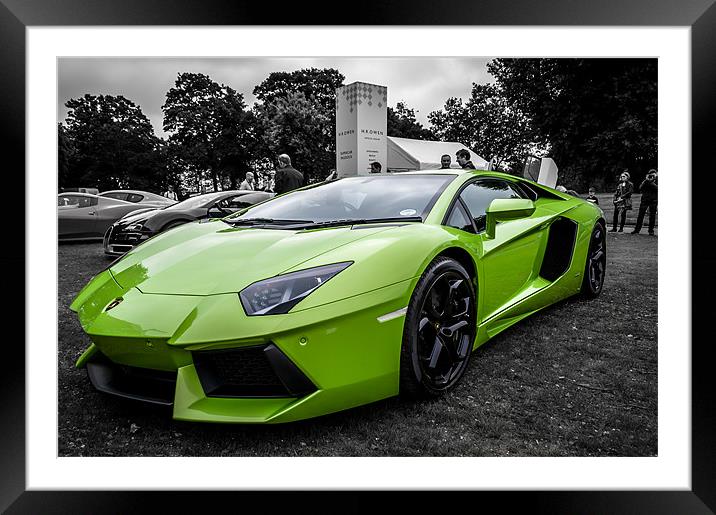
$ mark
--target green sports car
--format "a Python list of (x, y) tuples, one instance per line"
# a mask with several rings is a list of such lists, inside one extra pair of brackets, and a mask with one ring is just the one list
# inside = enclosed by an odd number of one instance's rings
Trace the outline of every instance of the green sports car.
[(545, 307), (577, 293), (594, 298), (602, 289), (606, 263), (605, 219), (596, 205), (527, 180), (495, 172), (453, 170), (414, 172), (344, 178), (290, 192), (223, 218), (190, 223), (160, 234), (139, 245), (92, 279), (71, 304), (92, 343), (77, 361), (98, 391), (172, 407), (174, 419), (247, 423), (279, 423), (314, 417), (398, 395), (436, 396), (454, 387), (464, 374), (473, 350), (509, 326)]

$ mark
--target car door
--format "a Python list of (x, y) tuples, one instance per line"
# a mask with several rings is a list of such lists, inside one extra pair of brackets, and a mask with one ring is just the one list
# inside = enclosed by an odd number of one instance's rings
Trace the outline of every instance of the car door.
[(527, 198), (521, 189), (510, 182), (499, 178), (481, 178), (467, 184), (461, 191), (457, 205), (461, 206), (461, 215), (453, 210), (446, 224), (456, 227), (462, 223), (464, 230), (470, 230), (464, 219), (469, 216), (477, 245), (481, 250), (481, 265), (483, 272), (481, 287), (481, 318), (484, 320), (501, 311), (519, 299), (519, 294), (527, 290), (536, 277), (534, 270), (540, 252), (542, 233), (539, 229), (546, 219), (539, 216), (531, 216), (523, 219), (501, 222), (497, 226), (494, 239), (486, 236), (486, 211), (491, 202), (496, 199)]
[(98, 197), (81, 195), (62, 195), (62, 205), (58, 205), (58, 238), (83, 238), (93, 236), (96, 232), (96, 213)]

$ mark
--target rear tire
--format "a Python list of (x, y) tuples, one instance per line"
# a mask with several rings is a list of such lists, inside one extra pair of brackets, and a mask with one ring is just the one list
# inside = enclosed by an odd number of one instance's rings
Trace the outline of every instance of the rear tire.
[(606, 269), (606, 230), (603, 222), (597, 222), (593, 229), (588, 250), (581, 292), (583, 296), (590, 299), (595, 298), (602, 292)]
[(411, 298), (405, 318), (400, 364), (400, 392), (405, 395), (419, 397), (435, 397), (455, 387), (467, 368), (476, 334), (476, 296), (473, 282), (465, 268), (456, 260), (445, 257), (437, 257), (427, 268), (418, 282)]

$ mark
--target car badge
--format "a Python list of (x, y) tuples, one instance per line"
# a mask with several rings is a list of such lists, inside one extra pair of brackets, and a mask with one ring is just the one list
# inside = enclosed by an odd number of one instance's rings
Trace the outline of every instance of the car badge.
[(117, 298), (113, 300), (110, 304), (108, 304), (104, 311), (106, 312), (112, 309), (118, 305), (123, 301), (123, 298), (121, 297), (117, 297)]

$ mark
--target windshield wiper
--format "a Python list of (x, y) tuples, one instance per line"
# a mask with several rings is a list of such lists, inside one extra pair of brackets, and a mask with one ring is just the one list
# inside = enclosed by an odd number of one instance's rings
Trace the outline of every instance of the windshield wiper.
[(403, 217), (394, 217), (374, 218), (352, 219), (341, 219), (307, 223), (306, 227), (316, 228), (325, 227), (330, 227), (346, 225), (360, 225), (378, 223), (412, 222), (423, 222), (422, 218), (419, 216), (407, 216)]
[(310, 224), (315, 223), (311, 220), (298, 220), (284, 219), (262, 218), (256, 217), (258, 218), (245, 218), (243, 219), (239, 218), (231, 219), (223, 218), (222, 221), (232, 225), (263, 225), (267, 224), (278, 225)]

